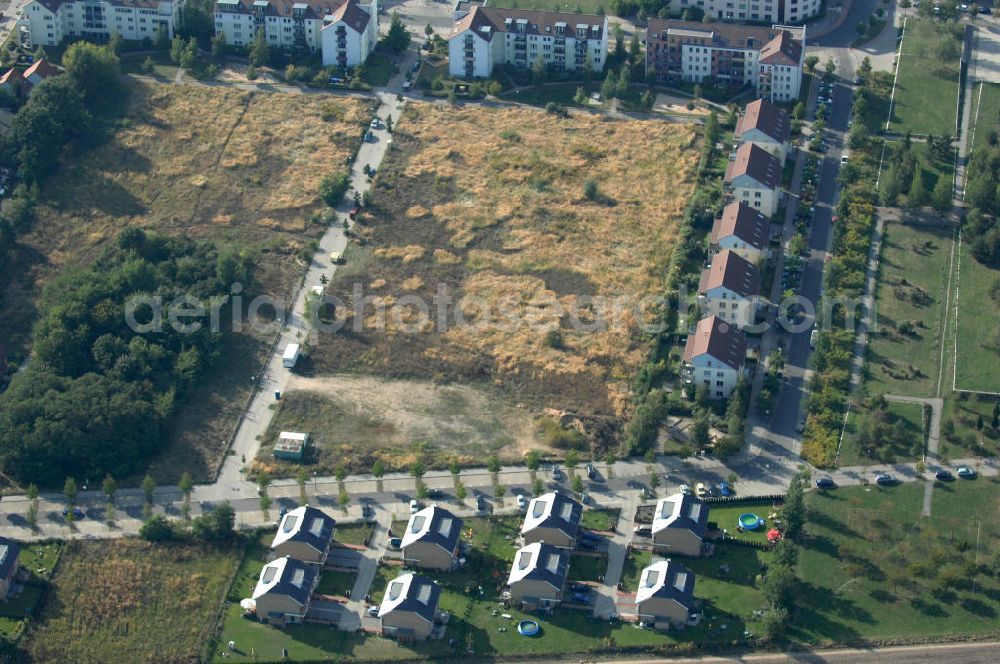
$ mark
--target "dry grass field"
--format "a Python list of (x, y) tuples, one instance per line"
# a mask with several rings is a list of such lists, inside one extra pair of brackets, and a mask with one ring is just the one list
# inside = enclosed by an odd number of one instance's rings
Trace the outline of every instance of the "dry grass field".
[(38, 663), (74, 662), (78, 664), (96, 664), (154, 662), (177, 664), (200, 661), (200, 653), (214, 628), (216, 612), (226, 594), (228, 583), (239, 561), (239, 547), (219, 548), (196, 544), (157, 545), (136, 540), (124, 539), (104, 542), (69, 542), (64, 552), (40, 617), (21, 644), (30, 661)]
[[(388, 377), (452, 381), (501, 387), (537, 414), (544, 406), (614, 420), (626, 411), (627, 387), (649, 350), (639, 334), (638, 315), (630, 305), (619, 315), (603, 315), (602, 298), (623, 298), (630, 303), (659, 292), (685, 203), (693, 191), (697, 153), (695, 133), (687, 127), (659, 122), (625, 122), (585, 116), (562, 118), (531, 109), (456, 108), (411, 104), (395, 130), (393, 145), (376, 179), (373, 210), (364, 215), (358, 229), (360, 243), (352, 248), (328, 291), (347, 301), (345, 331), (322, 337), (312, 357), (317, 373), (356, 372)], [(379, 330), (375, 304), (355, 315), (356, 289), (388, 308), (384, 328)], [(443, 317), (431, 298), (443, 287), (455, 303)], [(424, 321), (406, 301), (414, 295), (429, 305), (430, 317)], [(573, 325), (574, 315), (586, 324), (603, 318), (608, 324), (591, 331)], [(470, 325), (456, 325), (456, 309)]]
[[(123, 227), (134, 225), (158, 232), (191, 236), (253, 252), (258, 255), (255, 292), (288, 298), (305, 268), (297, 254), (323, 231), (317, 194), (321, 177), (342, 167), (356, 149), (372, 109), (371, 102), (325, 95), (257, 94), (224, 88), (132, 83), (128, 110), (117, 131), (98, 148), (65, 159), (61, 172), (49, 180), (41, 194), (33, 232), (22, 239), (10, 283), (0, 283), (0, 343), (15, 353), (28, 345), (35, 301), (43, 284), (64, 266), (90, 262)], [(152, 469), (158, 481), (175, 481), (185, 467), (199, 480), (209, 477), (260, 364), (266, 340), (241, 334), (226, 348), (213, 382), (195, 394), (179, 418), (176, 443)]]

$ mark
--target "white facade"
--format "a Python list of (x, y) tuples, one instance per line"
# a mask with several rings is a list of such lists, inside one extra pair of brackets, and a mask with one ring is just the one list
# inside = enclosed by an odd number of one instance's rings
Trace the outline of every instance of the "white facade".
[(680, 14), (686, 9), (701, 9), (709, 18), (736, 21), (798, 23), (817, 15), (823, 6), (821, 0), (670, 0), (670, 10), (672, 14)]
[(730, 234), (719, 239), (717, 243), (717, 251), (724, 251), (729, 250), (733, 252), (752, 263), (758, 264), (764, 259), (764, 251), (744, 241), (734, 234)]
[(67, 38), (82, 38), (98, 42), (108, 41), (115, 33), (127, 40), (155, 39), (161, 24), (167, 31), (168, 37), (172, 38), (179, 21), (179, 14), (184, 0), (139, 0), (125, 4), (120, 2), (92, 0), (86, 2), (70, 0), (32, 0), (24, 7), (18, 22), (22, 42), (32, 47), (57, 45)]
[(756, 315), (758, 303), (758, 296), (745, 297), (725, 287), (718, 287), (707, 291), (699, 297), (703, 315), (714, 315), (741, 328), (753, 323)]
[(449, 72), (451, 76), (469, 78), (483, 78), (491, 76), (495, 65), (510, 65), (527, 68), (540, 61), (549, 69), (574, 71), (589, 67), (593, 72), (603, 70), (607, 55), (607, 18), (603, 16), (579, 14), (562, 14), (511, 9), (488, 8), (473, 4), (470, 10), (456, 12), (456, 22), (449, 36)]
[(743, 372), (742, 368), (736, 369), (708, 354), (702, 354), (693, 358), (688, 363), (693, 381), (696, 387), (704, 385), (710, 398), (717, 399), (728, 398), (735, 389)]
[(757, 91), (763, 94), (767, 94), (772, 101), (792, 101), (798, 98), (801, 90), (802, 72), (801, 65), (796, 66), (760, 64), (760, 84)]
[(354, 20), (361, 16), (355, 12), (336, 11), (332, 17), (327, 16), (321, 34), (322, 61), (324, 66), (337, 66), (343, 68), (354, 67), (363, 63), (375, 48), (379, 39), (378, 20), (378, 0), (371, 0), (370, 4), (360, 4), (356, 5), (369, 17), (364, 21)]
[(776, 188), (770, 188), (754, 180), (748, 174), (734, 179), (732, 183), (732, 194), (735, 199), (748, 205), (768, 217), (773, 217), (777, 211), (780, 200), (780, 190)]

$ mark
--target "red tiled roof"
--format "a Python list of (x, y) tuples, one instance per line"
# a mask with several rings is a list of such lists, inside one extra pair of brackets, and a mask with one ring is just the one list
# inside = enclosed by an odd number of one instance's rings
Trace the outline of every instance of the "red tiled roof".
[[(470, 28), (477, 34), (488, 41), (494, 32), (507, 33), (505, 22), (509, 17), (516, 24), (519, 19), (527, 22), (525, 34), (549, 36), (556, 36), (555, 28), (557, 23), (565, 24), (565, 37), (575, 37), (577, 24), (588, 25), (587, 39), (599, 39), (603, 37), (606, 18), (598, 15), (555, 12), (546, 12), (507, 8), (487, 7), (472, 3), (469, 13), (455, 23), (448, 37), (450, 39)], [(485, 26), (490, 28), (489, 37), (480, 30)], [(592, 30), (595, 25), (598, 31)]]
[(699, 321), (695, 332), (688, 337), (684, 353), (684, 359), (687, 363), (699, 356), (706, 354), (732, 368), (737, 370), (741, 368), (745, 360), (747, 344), (745, 334), (734, 326), (726, 323), (716, 316), (710, 316)]
[(721, 287), (737, 294), (744, 298), (749, 298), (760, 294), (760, 275), (755, 265), (746, 260), (731, 250), (724, 250), (714, 256), (710, 266), (703, 271), (699, 288), (699, 294)]
[(764, 250), (768, 239), (769, 221), (763, 214), (742, 202), (733, 202), (725, 207), (721, 216), (714, 222), (711, 234), (711, 243), (716, 244), (722, 239), (732, 235), (758, 250)]
[(52, 65), (44, 59), (39, 59), (24, 71), (23, 77), (27, 79), (36, 74), (43, 78), (47, 78), (61, 73), (60, 69)]
[(779, 160), (770, 153), (754, 144), (744, 143), (736, 152), (735, 159), (729, 162), (725, 175), (725, 181), (730, 182), (735, 178), (746, 175), (770, 189), (778, 189), (781, 179), (781, 166)]
[(790, 127), (787, 114), (781, 109), (767, 100), (761, 98), (747, 104), (744, 114), (737, 120), (736, 132), (737, 136), (742, 136), (745, 132), (756, 129), (779, 143), (784, 143), (788, 141), (790, 134)]
[(728, 23), (708, 23), (655, 18), (649, 20), (647, 30), (647, 40), (666, 40), (666, 31), (687, 31), (704, 33), (705, 38), (710, 38), (713, 46), (734, 49), (755, 49), (759, 50), (778, 36), (781, 31), (763, 26), (751, 26)]
[(759, 63), (764, 64), (791, 66), (798, 66), (801, 60), (802, 52), (802, 42), (793, 39), (790, 33), (783, 31), (761, 49)]
[(358, 33), (362, 33), (367, 26), (370, 19), (370, 14), (359, 6), (356, 0), (347, 0), (332, 13), (333, 21), (323, 26), (322, 31), (338, 22), (342, 21), (348, 26)]

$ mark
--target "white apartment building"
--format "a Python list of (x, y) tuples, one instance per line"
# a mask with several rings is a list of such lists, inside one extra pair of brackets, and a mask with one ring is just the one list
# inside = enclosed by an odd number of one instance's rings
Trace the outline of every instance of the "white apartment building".
[(698, 292), (698, 300), (704, 315), (713, 315), (738, 327), (743, 328), (755, 322), (760, 296), (761, 278), (756, 266), (729, 249), (720, 252), (713, 256), (710, 266), (703, 271)]
[(775, 156), (753, 143), (745, 143), (737, 149), (727, 167), (724, 179), (724, 187), (732, 194), (734, 198), (759, 211), (767, 217), (772, 217), (776, 212), (781, 199), (780, 192), (782, 169), (780, 162)]
[(752, 143), (778, 157), (783, 166), (789, 148), (790, 122), (786, 113), (780, 108), (762, 98), (747, 104), (742, 115), (737, 120), (734, 137), (737, 144)]
[(721, 216), (715, 220), (711, 231), (709, 249), (713, 253), (729, 249), (755, 265), (759, 264), (764, 258), (768, 243), (770, 222), (763, 214), (742, 202), (737, 201), (729, 204), (725, 207)]
[(268, 45), (283, 50), (297, 50), (322, 51), (324, 66), (337, 65), (346, 68), (363, 63), (378, 41), (378, 0), (363, 5), (356, 0), (216, 0), (215, 32), (223, 35), (227, 44), (243, 48), (251, 44), (259, 31), (263, 29)]
[(820, 13), (822, 6), (821, 0), (670, 0), (669, 6), (672, 14), (679, 14), (689, 8), (702, 10), (708, 18), (721, 20), (778, 23), (797, 23), (802, 22)]
[(491, 76), (494, 65), (513, 65), (519, 67), (532, 67), (540, 58), (547, 68), (555, 70), (578, 70), (587, 67), (594, 71), (602, 71), (607, 55), (607, 18), (596, 15), (544, 12), (486, 7), (474, 2), (460, 4), (455, 13), (455, 24), (449, 36), (449, 71), (452, 76), (470, 78), (483, 78)]
[(686, 382), (697, 387), (704, 386), (710, 398), (728, 398), (737, 385), (744, 371), (747, 344), (744, 332), (715, 316), (710, 316), (699, 321), (696, 330), (688, 336), (684, 354), (684, 367), (682, 374)]
[(115, 33), (127, 40), (155, 39), (161, 25), (166, 29), (168, 37), (172, 38), (178, 25), (180, 12), (185, 0), (32, 0), (24, 6), (17, 25), (22, 43), (30, 48), (56, 45), (68, 38), (81, 38), (96, 42), (107, 42)]

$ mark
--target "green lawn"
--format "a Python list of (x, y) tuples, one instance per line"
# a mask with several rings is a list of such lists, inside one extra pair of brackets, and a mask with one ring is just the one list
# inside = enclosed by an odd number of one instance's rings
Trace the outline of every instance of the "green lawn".
[(598, 9), (602, 7), (606, 10), (610, 10), (611, 5), (603, 0), (575, 0), (571, 1), (559, 0), (491, 0), (490, 5), (501, 8), (515, 8), (531, 10), (559, 12), (596, 14)]
[[(953, 181), (955, 152), (951, 151), (947, 160), (943, 161), (935, 160), (930, 155), (926, 143), (911, 142), (909, 149), (916, 158), (921, 171), (923, 184), (928, 195), (934, 190), (939, 178), (944, 177), (951, 181)], [(902, 150), (904, 145), (903, 141), (887, 141), (885, 157), (885, 164), (892, 163), (893, 152)], [(911, 180), (904, 183), (905, 190), (899, 200), (899, 204), (905, 203), (906, 192), (911, 185)], [(880, 181), (879, 191), (883, 194), (887, 187), (888, 177), (883, 177)], [(876, 159), (881, 159), (881, 147), (875, 153)], [(852, 158), (856, 157), (856, 153)]]
[(316, 591), (318, 594), (348, 597), (351, 590), (353, 589), (357, 575), (351, 573), (328, 570), (324, 570), (321, 575)]
[[(921, 482), (889, 487), (856, 487), (808, 494), (810, 516), (805, 544), (798, 568), (802, 583), (789, 636), (796, 640), (819, 643), (896, 638), (932, 639), (938, 637), (995, 633), (1000, 605), (1000, 582), (986, 575), (975, 563), (985, 563), (997, 544), (998, 529), (995, 514), (1000, 505), (1000, 487), (995, 481), (981, 480), (938, 484), (934, 490), (931, 518), (920, 517), (924, 487)], [(976, 551), (977, 528), (981, 541)]]
[[(167, 79), (173, 79), (176, 75), (179, 68), (169, 59), (169, 54), (162, 52), (153, 52), (155, 53), (133, 54), (122, 54), (120, 63), (123, 73), (149, 75)], [(143, 64), (148, 57), (152, 59), (154, 63), (153, 72), (150, 73), (143, 70)]]
[(0, 634), (9, 638), (15, 637), (20, 631), (26, 619), (37, 614), (40, 601), (62, 550), (61, 543), (49, 543), (31, 544), (22, 546), (19, 556), (19, 564), (32, 573), (19, 595), (0, 602)]
[[(922, 458), (924, 445), (923, 426), (923, 408), (922, 404), (899, 402), (888, 402), (888, 424), (893, 424), (900, 419), (904, 424), (907, 436), (904, 441), (879, 440), (880, 444), (889, 444), (894, 462), (917, 461)], [(862, 419), (866, 414), (864, 404), (853, 404), (848, 417), (839, 459), (839, 466), (865, 465), (885, 461), (885, 459), (874, 458), (861, 449), (859, 430)]]
[[(1000, 400), (993, 397), (952, 393), (945, 401), (939, 452), (941, 456), (947, 459), (964, 458), (974, 456), (1000, 456), (1000, 430), (992, 428), (993, 412)], [(984, 422), (981, 430), (978, 425), (980, 417)]]
[[(346, 544), (363, 545), (366, 538), (369, 537), (374, 528), (373, 524), (367, 523), (355, 523), (351, 524), (344, 524), (336, 526), (334, 537), (335, 541)], [(404, 522), (403, 529), (407, 525)]]
[(607, 569), (607, 557), (601, 556), (572, 555), (570, 559), (570, 563), (568, 576), (571, 581), (585, 581), (598, 582), (605, 576)]
[(389, 56), (379, 53), (373, 53), (368, 58), (363, 67), (361, 79), (365, 83), (374, 87), (381, 87), (387, 84), (393, 73), (393, 64), (392, 60)]
[[(753, 501), (751, 502), (741, 502), (733, 505), (723, 504), (712, 504), (709, 517), (710, 521), (718, 524), (719, 528), (727, 531), (728, 536), (762, 543), (766, 541), (766, 535), (774, 519), (770, 518), (772, 514), (780, 514), (770, 501)], [(751, 513), (765, 519), (766, 522), (764, 526), (753, 531), (737, 532), (737, 526), (739, 515)]]
[(955, 378), (955, 388), (960, 389), (1000, 392), (1000, 329), (996, 324), (1000, 314), (1000, 270), (991, 269), (976, 261), (968, 250), (968, 245), (963, 242), (960, 254), (958, 296), (957, 372)]
[(902, 133), (909, 131), (916, 134), (955, 135), (956, 114), (959, 76), (960, 41), (952, 57), (942, 58), (939, 53), (940, 44), (948, 40), (957, 41), (940, 23), (910, 18), (906, 24), (898, 70), (890, 126), (891, 131)]
[(581, 519), (581, 527), (592, 530), (605, 532), (614, 530), (620, 516), (620, 510), (594, 510), (588, 509), (583, 512)]
[(871, 341), (867, 357), (866, 386), (868, 392), (917, 396), (933, 396), (936, 389), (944, 323), (944, 303), (953, 235), (951, 228), (911, 226), (895, 223), (887, 225), (884, 238), (877, 292), (877, 327)]
[(971, 99), (973, 118), (972, 134), (973, 140), (972, 150), (980, 146), (988, 143), (991, 132), (1000, 131), (1000, 84), (985, 82), (980, 82), (979, 86), (975, 89)]

